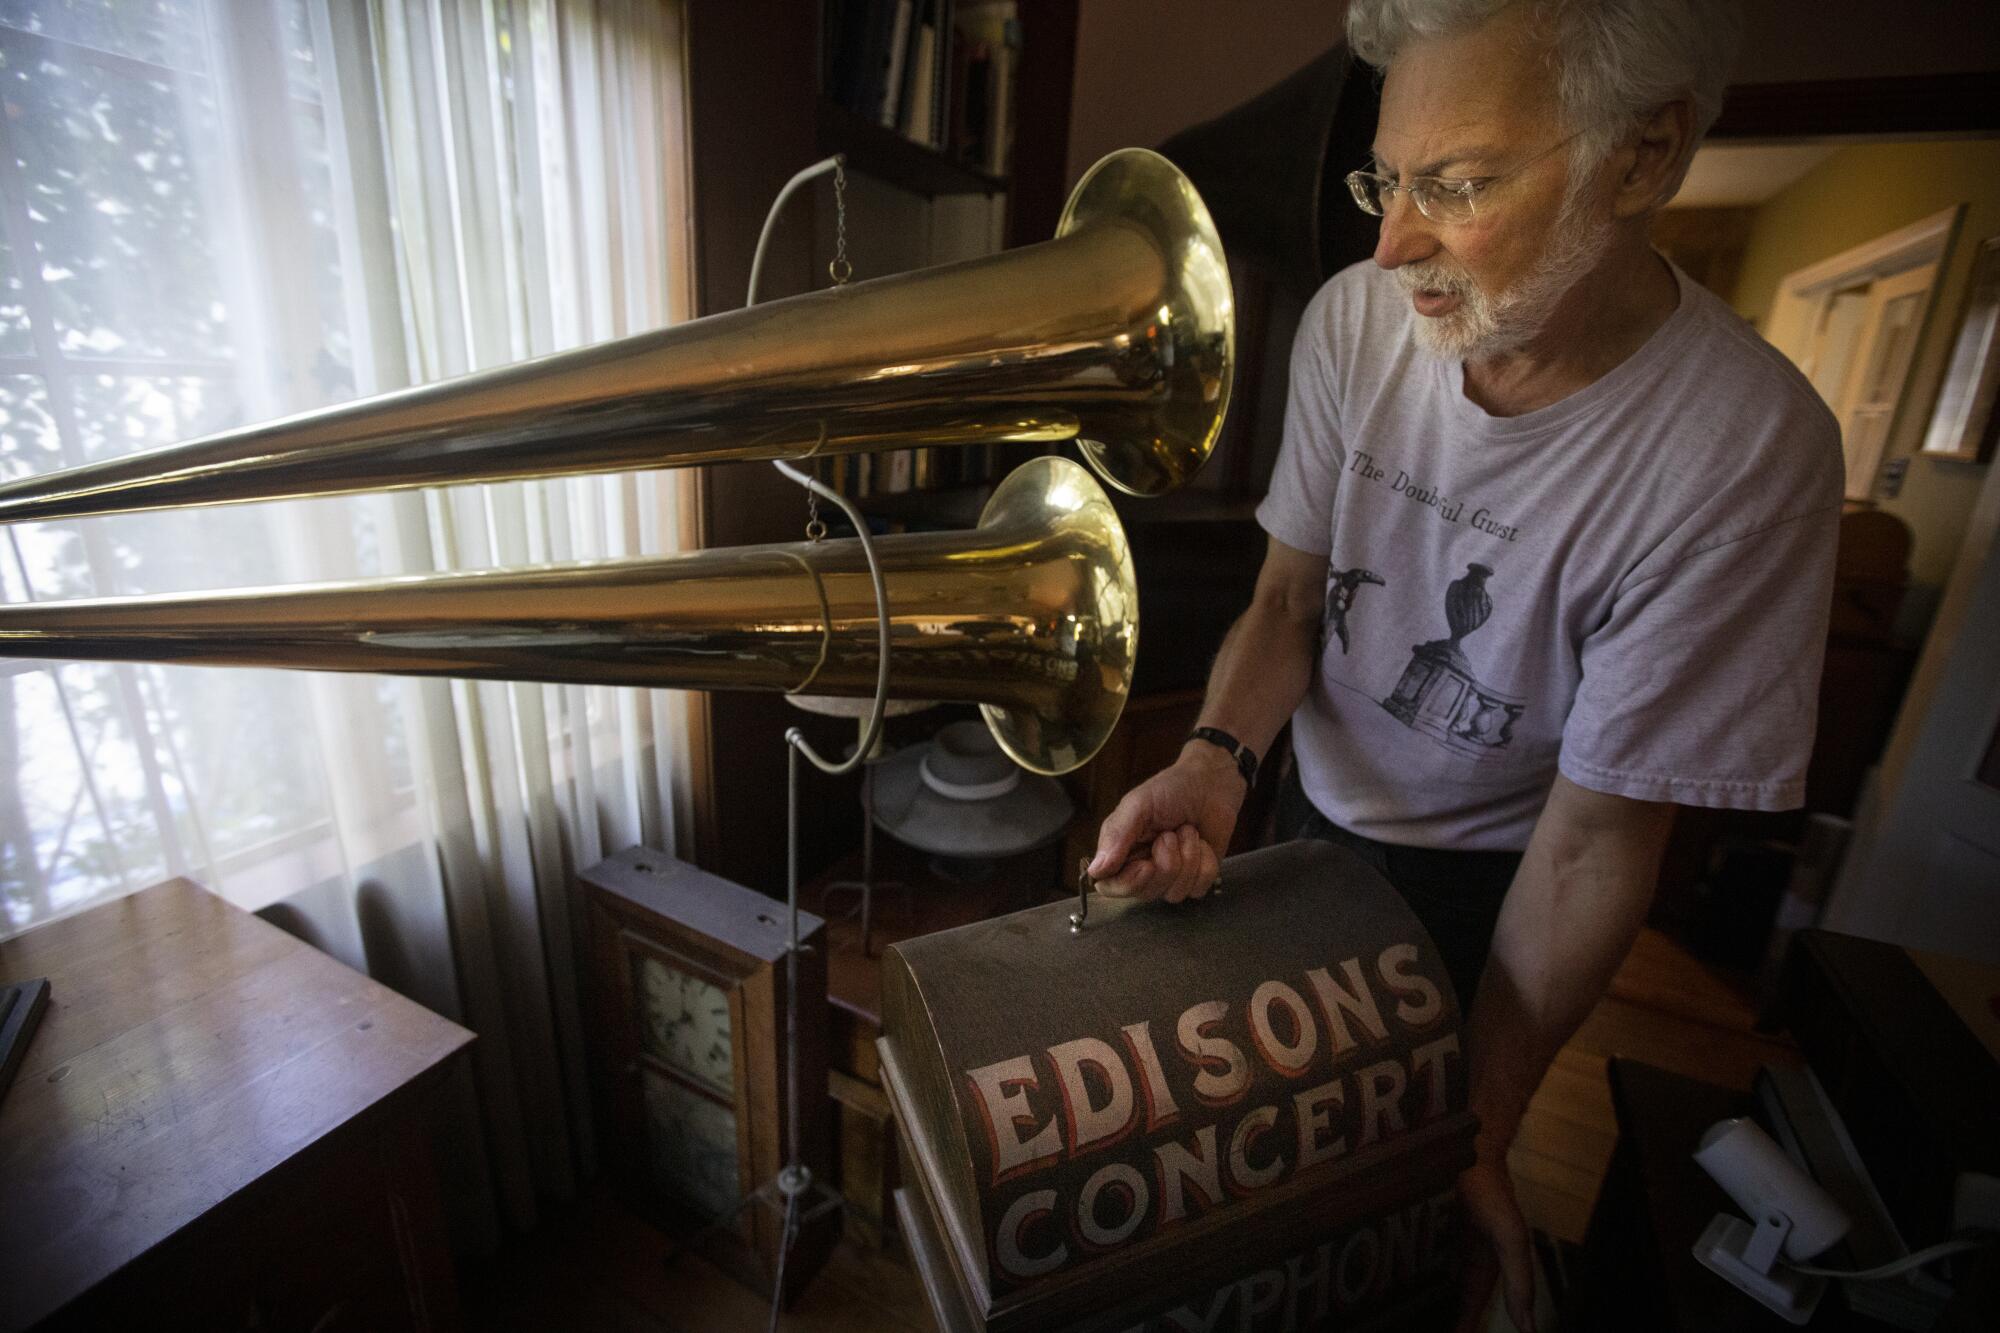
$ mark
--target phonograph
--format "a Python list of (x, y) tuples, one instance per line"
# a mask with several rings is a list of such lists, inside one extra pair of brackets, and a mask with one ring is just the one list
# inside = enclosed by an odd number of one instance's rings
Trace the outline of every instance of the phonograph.
[[(0, 656), (113, 660), (874, 697), (975, 702), (1005, 754), (1034, 773), (1062, 774), (1090, 760), (1117, 721), (1130, 688), (1137, 644), (1137, 588), (1125, 535), (1099, 480), (1135, 496), (1159, 495), (1188, 480), (1212, 451), (1231, 396), (1235, 311), (1221, 245), (1195, 188), (1160, 155), (1129, 149), (1099, 162), (1074, 191), (1055, 239), (991, 258), (806, 294), (554, 356), (0, 486), (0, 522), (750, 459), (786, 464), (837, 453), (1008, 442), (1075, 444), (1091, 471), (1058, 456), (1033, 459), (1000, 482), (976, 529), (706, 550), (684, 555), (331, 584), (0, 606)], [(997, 1328), (1100, 1323), (1099, 1310), (1142, 1316), (1132, 1284), (1142, 1271), (1161, 1297), (1197, 1299), (1181, 1276), (1222, 1285), (1288, 1260), (1283, 1241), (1393, 1213), (1371, 1242), (1385, 1248), (1444, 1244), (1427, 1209), (1469, 1152), (1455, 1002), (1422, 933), (1360, 864), (1285, 848), (1231, 874), (1271, 882), (1206, 908), (1214, 969), (1190, 968), (1164, 988), (1146, 953), (1195, 916), (1115, 908), (1078, 936), (1027, 946), (1054, 907), (911, 943), (896, 953), (890, 1043), (914, 1181), (906, 1216), (935, 1306)], [(815, 1183), (800, 1156), (801, 1087), (794, 1053), (786, 1094), (791, 1150), (779, 1178), (775, 1291)], [(1212, 1261), (1214, 1236), (1238, 1218), (1266, 1245), (1225, 1273)], [(1039, 1124), (1057, 1087), (1072, 1091), (1062, 1145), (1048, 1161)], [(1346, 1036), (1363, 1065), (1345, 1091), (1319, 1068)], [(796, 1031), (799, 928), (795, 884), (784, 939)], [(1146, 1113), (1115, 1150), (1114, 1112), (1143, 1091)], [(1322, 1291), (1337, 1292), (1353, 1241), (1335, 1238)], [(1100, 995), (1121, 1026), (1082, 1030)], [(997, 1020), (1007, 1004), (1030, 1005), (999, 1045)], [(997, 1138), (968, 1134), (976, 1098)], [(842, 505), (831, 489), (788, 467), (793, 478)], [(1263, 1037), (1227, 1040), (1246, 1015)], [(1394, 1163), (1422, 1148), (1421, 1171)]]

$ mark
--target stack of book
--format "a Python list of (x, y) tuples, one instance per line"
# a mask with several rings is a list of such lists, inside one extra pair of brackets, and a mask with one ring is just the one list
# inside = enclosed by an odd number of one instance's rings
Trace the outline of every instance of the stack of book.
[(946, 153), (992, 176), (1006, 176), (1010, 164), (1014, 92), (1022, 38), (1015, 0), (826, 0), (823, 84), (825, 95), (857, 116), (929, 148)]
[(857, 500), (918, 491), (939, 491), (986, 484), (1042, 449), (1031, 445), (974, 445), (902, 450), (882, 453), (841, 455), (830, 460), (824, 479), (844, 494)]

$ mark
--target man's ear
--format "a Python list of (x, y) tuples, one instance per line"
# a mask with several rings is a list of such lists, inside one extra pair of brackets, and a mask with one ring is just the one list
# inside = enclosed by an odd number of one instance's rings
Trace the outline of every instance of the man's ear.
[(1614, 215), (1621, 218), (1644, 215), (1665, 205), (1679, 187), (1685, 175), (1693, 144), (1693, 109), (1691, 100), (1682, 98), (1657, 108), (1642, 124), (1631, 149), (1631, 157), (1615, 186)]

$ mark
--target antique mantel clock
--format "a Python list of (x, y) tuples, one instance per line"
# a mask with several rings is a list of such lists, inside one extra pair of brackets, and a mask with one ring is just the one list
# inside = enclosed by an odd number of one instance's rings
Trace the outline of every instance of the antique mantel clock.
[[(689, 1241), (748, 1284), (768, 1294), (777, 1266), (782, 1214), (751, 1194), (775, 1178), (787, 1159), (785, 914), (783, 904), (665, 855), (635, 846), (580, 872), (589, 914), (591, 1036), (593, 1076), (608, 1165), (627, 1204), (663, 1228)], [(825, 959), (821, 919), (801, 912), (799, 1039), (801, 1147), (804, 1162), (824, 1181), (828, 1164)], [(818, 1269), (836, 1236), (837, 1215), (805, 1228), (784, 1266), (787, 1299)]]

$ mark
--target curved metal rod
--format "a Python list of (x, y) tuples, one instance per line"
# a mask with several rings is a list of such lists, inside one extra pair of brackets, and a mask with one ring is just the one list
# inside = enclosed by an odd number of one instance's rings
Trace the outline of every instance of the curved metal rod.
[[(820, 757), (797, 727), (787, 729), (785, 743), (802, 753), (817, 769), (830, 776), (844, 776), (865, 761), (878, 741), (884, 717), (889, 678), (889, 646), (890, 626), (886, 587), (866, 524), (859, 512), (847, 499), (783, 460), (771, 460), (778, 471), (806, 489), (840, 507), (854, 527), (868, 565), (876, 599), (879, 650), (877, 684), (866, 729), (853, 757), (837, 764)], [(746, 308), (759, 302), (763, 266), (778, 218), (791, 198), (806, 184), (844, 166), (844, 154), (834, 154), (796, 173), (779, 192), (768, 211), (755, 248), (746, 295)], [(813, 452), (826, 442), (823, 423), (820, 441)]]

